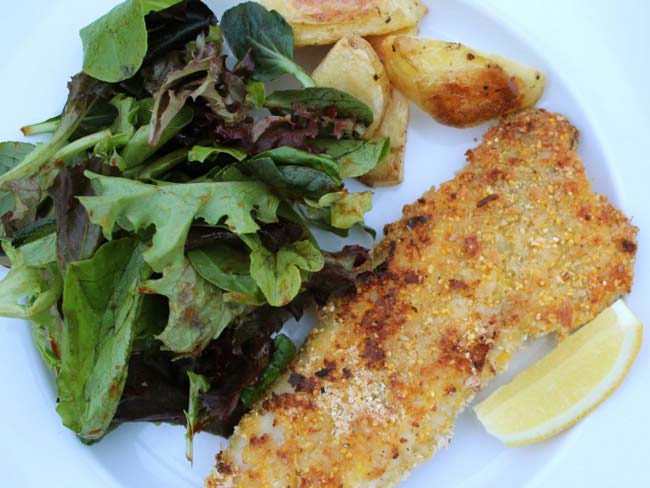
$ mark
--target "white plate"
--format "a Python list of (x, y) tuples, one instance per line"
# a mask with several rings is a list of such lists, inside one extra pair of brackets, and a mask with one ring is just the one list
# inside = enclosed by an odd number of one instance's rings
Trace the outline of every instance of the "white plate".
[[(56, 396), (51, 380), (34, 349), (25, 323), (0, 318), (0, 354), (3, 376), (0, 409), (0, 463), (6, 467), (0, 475), (0, 485), (10, 487), (53, 486), (142, 487), (173, 488), (201, 486), (216, 453), (226, 441), (202, 433), (195, 441), (195, 463), (193, 469), (184, 461), (184, 429), (176, 427), (145, 425), (123, 425), (95, 447), (84, 447), (60, 422), (54, 409)], [(10, 14), (1, 21), (0, 44), (8, 53), (0, 70), (0, 97), (3, 109), (0, 125), (0, 140), (16, 140), (18, 126), (48, 117), (60, 110), (65, 98), (65, 80), (80, 67), (81, 49), (76, 31), (115, 4), (113, 0), (52, 2), (34, 0), (16, 10), (16, 23)], [(549, 84), (539, 106), (568, 115), (582, 133), (580, 152), (595, 188), (620, 205), (621, 190), (616, 184), (616, 175), (596, 137), (596, 130), (571, 92), (554, 62), (539, 55), (525, 36), (514, 32), (507, 24), (474, 3), (441, 0), (428, 2), (432, 11), (423, 21), (420, 32), (425, 36), (463, 42), (477, 48), (513, 57), (545, 71)], [(507, 449), (485, 434), (470, 410), (460, 416), (450, 450), (438, 453), (434, 459), (414, 471), (403, 487), (518, 487), (536, 484), (573, 449), (591, 449), (583, 440), (585, 429), (599, 429), (598, 423), (589, 419), (570, 431), (544, 443), (525, 448)], [(367, 222), (378, 229), (400, 216), (402, 205), (413, 201), (428, 188), (450, 178), (463, 166), (465, 150), (476, 145), (486, 127), (464, 130), (444, 128), (417, 109), (413, 108), (409, 133), (405, 182), (401, 186), (377, 191), (374, 208)], [(629, 405), (640, 393), (630, 389), (627, 384), (594, 415), (603, 422), (611, 401)], [(542, 341), (516, 358), (514, 366), (499, 382), (548, 349), (548, 341)], [(607, 486), (585, 473), (580, 478), (591, 479), (591, 486)], [(633, 473), (625, 479), (641, 481), (643, 473)], [(220, 2), (219, 12), (234, 2)], [(337, 247), (337, 242), (329, 239), (325, 246)], [(632, 299), (642, 292), (636, 287)], [(315, 56), (316, 50), (304, 56)]]

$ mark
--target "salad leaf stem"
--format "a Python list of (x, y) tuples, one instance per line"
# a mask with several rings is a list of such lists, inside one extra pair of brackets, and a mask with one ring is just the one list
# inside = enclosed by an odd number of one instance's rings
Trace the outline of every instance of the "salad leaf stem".
[(42, 134), (49, 134), (54, 133), (56, 129), (60, 122), (60, 117), (57, 116), (42, 122), (21, 127), (21, 132), (26, 136), (30, 136)]
[(88, 135), (76, 140), (73, 142), (64, 146), (53, 155), (53, 159), (56, 161), (65, 161), (95, 146), (104, 139), (111, 137), (112, 133), (110, 129), (104, 129), (104, 130)]
[(135, 177), (142, 180), (149, 179), (154, 179), (162, 175), (188, 159), (189, 150), (185, 148), (181, 148), (166, 154), (163, 156), (147, 164), (138, 171), (137, 168), (134, 172)]
[(190, 383), (188, 409), (184, 412), (186, 419), (186, 459), (193, 464), (193, 437), (199, 430), (201, 421), (200, 416), (200, 393), (207, 393), (210, 389), (210, 384), (207, 377), (188, 371), (188, 375)]
[(48, 188), (51, 179), (49, 173), (54, 171), (54, 167), (46, 168), (48, 163), (53, 165), (56, 161), (53, 157), (60, 148), (64, 146), (70, 137), (105, 89), (105, 85), (98, 81), (91, 78), (84, 74), (77, 74), (70, 83), (70, 91), (64, 111), (59, 124), (48, 142), (36, 146), (34, 150), (28, 154), (22, 162), (7, 172), (0, 176), (0, 186), (13, 181), (41, 174), (45, 169), (45, 176), (42, 188)]

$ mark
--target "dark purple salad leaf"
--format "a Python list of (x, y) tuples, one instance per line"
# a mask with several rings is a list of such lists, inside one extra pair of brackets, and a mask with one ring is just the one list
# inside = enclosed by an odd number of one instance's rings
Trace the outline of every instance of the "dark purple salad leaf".
[(84, 176), (84, 172), (88, 170), (97, 173), (102, 173), (104, 167), (100, 159), (90, 159), (71, 168), (64, 168), (59, 172), (49, 193), (53, 200), (56, 214), (57, 228), (57, 257), (60, 269), (64, 272), (70, 262), (80, 261), (90, 259), (103, 240), (101, 228), (97, 225), (91, 223), (85, 208), (76, 197), (95, 195), (90, 180)]
[(207, 32), (210, 27), (217, 24), (217, 20), (211, 9), (199, 0), (185, 0), (164, 10), (151, 12), (144, 18), (147, 30), (148, 46), (144, 61), (145, 65), (175, 50), (182, 50), (188, 42), (192, 41), (202, 32)]

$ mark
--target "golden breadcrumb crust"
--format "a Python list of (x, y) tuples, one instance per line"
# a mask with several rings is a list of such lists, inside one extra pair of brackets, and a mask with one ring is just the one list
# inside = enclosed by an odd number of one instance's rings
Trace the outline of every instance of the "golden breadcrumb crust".
[(488, 131), (480, 147), (467, 152), (469, 163), (457, 176), (405, 208), (403, 219), (386, 227), (386, 236), (375, 251), (378, 267), (362, 277), (357, 295), (331, 302), (322, 311), (321, 321), (290, 368), (265, 399), (243, 418), (207, 483), (207, 487), (391, 487), (400, 481), (413, 467), (430, 458), (437, 449), (448, 444), (455, 417), (482, 386), (504, 367), (526, 338), (539, 336), (558, 329), (568, 331), (589, 321), (632, 287), (636, 231), (627, 218), (592, 190), (576, 152), (577, 131), (564, 117), (539, 110), (531, 110), (510, 116)]

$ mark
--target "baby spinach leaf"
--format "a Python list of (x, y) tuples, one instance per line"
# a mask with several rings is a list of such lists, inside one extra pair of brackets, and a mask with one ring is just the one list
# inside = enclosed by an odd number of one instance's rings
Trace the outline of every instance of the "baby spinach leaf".
[(291, 113), (297, 105), (313, 110), (324, 111), (328, 109), (336, 109), (336, 117), (347, 118), (352, 118), (368, 126), (373, 123), (373, 114), (368, 106), (356, 98), (346, 93), (336, 89), (320, 87), (312, 87), (303, 89), (276, 91), (267, 97), (265, 105), (271, 112), (284, 114)]
[(316, 85), (308, 74), (294, 61), (294, 40), (293, 31), (291, 27), (278, 12), (268, 10), (260, 4), (253, 2), (245, 2), (231, 8), (224, 13), (221, 20), (221, 25), (224, 36), (235, 55), (241, 60), (251, 50), (256, 68), (253, 76), (260, 81), (270, 81), (286, 73), (293, 75), (305, 86), (312, 87)]
[(227, 154), (240, 161), (247, 157), (246, 153), (238, 149), (218, 145), (214, 146), (194, 146), (190, 151), (188, 155), (188, 160), (191, 161), (204, 162), (212, 157), (222, 154)]
[(200, 427), (202, 423), (201, 406), (201, 402), (200, 393), (207, 393), (210, 389), (210, 384), (207, 378), (201, 375), (188, 371), (188, 375), (190, 384), (188, 409), (184, 412), (186, 420), (186, 458), (191, 464), (193, 461), (193, 436), (200, 431)]
[(146, 13), (143, 8), (143, 0), (127, 0), (115, 7), (109, 12), (81, 30), (80, 35), (83, 44), (84, 52), (83, 71), (89, 75), (106, 82), (118, 82), (132, 77), (140, 67), (147, 51), (147, 32), (144, 17)]
[(289, 365), (295, 356), (297, 350), (293, 341), (283, 334), (280, 334), (275, 337), (273, 344), (274, 350), (268, 366), (262, 371), (256, 384), (244, 388), (241, 397), (241, 401), (247, 408), (251, 408), (263, 395), (266, 391), (280, 375)]
[(231, 182), (170, 184), (162, 186), (149, 185), (123, 178), (108, 177), (86, 172), (86, 176), (91, 179), (97, 196), (80, 198), (90, 217), (91, 222), (101, 226), (106, 237), (110, 239), (116, 225), (134, 231), (145, 229), (151, 225), (156, 226), (151, 247), (144, 252), (144, 258), (157, 273), (182, 259), (184, 244), (193, 221), (199, 217), (214, 226), (222, 221), (234, 232), (241, 234), (256, 232), (259, 228), (252, 215), (264, 222), (275, 222), (279, 199), (268, 191), (266, 186), (257, 182)]
[(338, 139), (317, 139), (311, 144), (324, 151), (328, 155), (336, 160), (339, 166), (339, 175), (344, 178), (361, 176), (367, 173), (373, 169), (386, 158), (390, 150), (390, 142), (388, 138), (375, 138), (367, 140)]
[(167, 8), (181, 0), (126, 0), (88, 26), (84, 27), (79, 33), (83, 44), (84, 54), (83, 68), (84, 72), (100, 80), (113, 83), (122, 81), (132, 77), (141, 66), (147, 53), (148, 45), (147, 27), (145, 21), (145, 15), (150, 12)]
[(279, 167), (271, 158), (262, 158), (245, 160), (230, 167), (221, 177), (239, 179), (233, 175), (233, 171), (237, 171), (254, 180), (262, 181), (286, 198), (300, 200), (304, 198), (317, 199), (327, 193), (338, 191), (342, 186), (337, 176), (336, 180), (324, 172), (309, 167), (289, 165)]
[(309, 167), (324, 172), (336, 181), (340, 182), (338, 165), (336, 161), (327, 155), (316, 154), (286, 146), (283, 146), (257, 154), (253, 159), (271, 158), (277, 165), (293, 165)]
[(65, 322), (60, 343), (61, 357), (60, 372), (56, 379), (59, 399), (57, 410), (66, 426), (73, 430), (83, 439), (92, 440), (101, 438), (108, 428), (118, 405), (127, 375), (128, 363), (142, 301), (139, 289), (142, 283), (151, 273), (142, 256), (143, 246), (133, 239), (124, 239), (110, 242), (101, 247), (92, 259), (70, 264), (65, 279), (63, 298), (63, 307)]
[(238, 248), (224, 244), (217, 244), (206, 248), (192, 250), (188, 253), (188, 257), (195, 270), (206, 280), (225, 291), (254, 297), (258, 292), (258, 288), (250, 273), (250, 259), (247, 253)]
[(235, 317), (244, 311), (240, 305), (224, 302), (223, 291), (201, 277), (187, 259), (183, 259), (163, 271), (163, 278), (145, 283), (141, 291), (148, 294), (159, 294), (169, 297), (169, 319), (166, 327), (157, 337), (167, 349), (181, 355), (198, 355), (207, 345), (212, 340), (217, 338), (224, 329)]
[(321, 270), (325, 262), (321, 251), (312, 243), (308, 240), (303, 240), (285, 245), (276, 252), (269, 251), (256, 235), (246, 235), (241, 237), (251, 250), (251, 262), (250, 271), (257, 284), (271, 306), (282, 306), (287, 304), (297, 296), (301, 288), (302, 281), (301, 270), (314, 272)]

